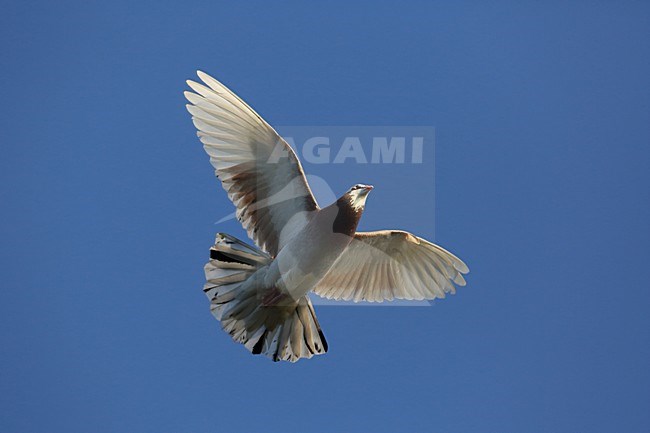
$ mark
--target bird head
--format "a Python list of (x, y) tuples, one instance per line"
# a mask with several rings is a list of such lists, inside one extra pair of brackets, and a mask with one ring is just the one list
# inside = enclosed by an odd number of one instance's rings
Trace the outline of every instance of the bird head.
[(360, 184), (356, 184), (347, 191), (344, 197), (348, 198), (349, 201), (352, 207), (357, 210), (364, 207), (366, 199), (368, 194), (374, 187), (370, 185)]

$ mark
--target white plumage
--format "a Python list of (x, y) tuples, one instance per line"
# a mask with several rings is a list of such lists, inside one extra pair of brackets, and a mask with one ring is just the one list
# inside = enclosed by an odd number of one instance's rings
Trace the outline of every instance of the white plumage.
[(203, 72), (197, 72), (204, 84), (187, 81), (194, 92), (185, 92), (193, 122), (217, 175), (235, 206), (238, 219), (259, 248), (247, 245), (229, 235), (219, 234), (205, 268), (207, 282), (203, 290), (211, 301), (212, 313), (221, 323), (224, 330), (254, 354), (264, 354), (274, 360), (294, 361), (327, 352), (327, 344), (307, 294), (311, 291), (328, 299), (379, 302), (396, 299), (418, 300), (440, 298), (455, 291), (455, 285), (466, 285), (463, 276), (469, 269), (460, 259), (437, 245), (404, 231), (392, 230), (365, 232), (356, 231), (371, 186), (359, 184), (354, 186), (333, 204), (321, 210), (312, 194), (300, 162), (292, 149), (262, 117), (222, 84)]

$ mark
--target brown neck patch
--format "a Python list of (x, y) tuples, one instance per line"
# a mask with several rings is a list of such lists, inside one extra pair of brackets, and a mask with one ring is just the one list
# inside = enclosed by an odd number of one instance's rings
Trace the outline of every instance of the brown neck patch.
[(338, 212), (333, 223), (333, 231), (336, 233), (342, 233), (352, 237), (356, 231), (357, 226), (363, 212), (363, 207), (356, 209), (352, 206), (348, 194), (346, 194), (337, 200), (336, 205)]

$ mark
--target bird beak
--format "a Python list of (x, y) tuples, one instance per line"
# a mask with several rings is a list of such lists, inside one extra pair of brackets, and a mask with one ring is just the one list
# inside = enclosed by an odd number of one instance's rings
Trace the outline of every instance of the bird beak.
[(365, 189), (367, 192), (371, 191), (374, 187), (371, 185), (367, 185), (366, 184)]

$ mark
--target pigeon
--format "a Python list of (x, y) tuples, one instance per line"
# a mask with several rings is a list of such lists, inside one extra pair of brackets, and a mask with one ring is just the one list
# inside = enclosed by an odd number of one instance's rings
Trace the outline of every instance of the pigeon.
[(328, 299), (358, 302), (378, 302), (394, 300), (433, 300), (455, 292), (455, 288), (466, 284), (463, 275), (469, 272), (468, 267), (456, 256), (438, 245), (405, 231), (395, 230), (360, 232), (357, 228), (372, 186), (363, 184), (354, 185), (331, 205), (321, 208), (313, 195), (298, 157), (284, 139), (255, 111), (227, 87), (204, 72), (197, 71), (201, 82), (186, 81), (192, 90), (184, 93), (189, 102), (186, 106), (216, 175), (236, 209), (236, 216), (255, 244), (250, 245), (228, 234), (218, 233), (205, 268), (206, 283), (203, 290), (210, 301), (211, 312), (234, 341), (242, 344), (253, 354), (261, 354), (273, 360), (293, 362), (328, 352), (328, 346), (309, 296), (310, 292)]

